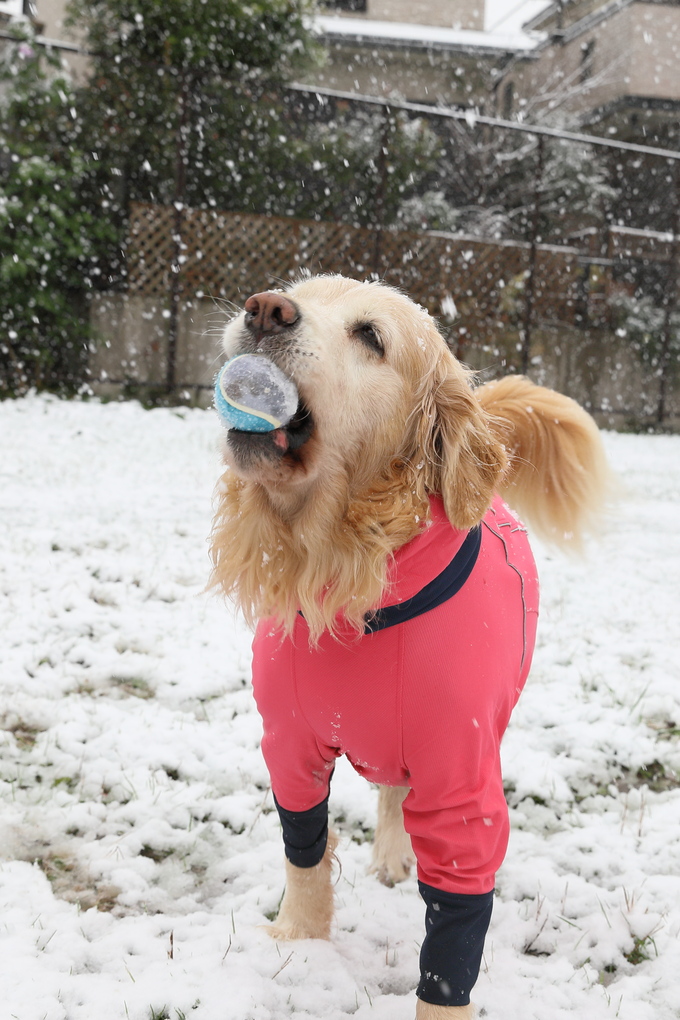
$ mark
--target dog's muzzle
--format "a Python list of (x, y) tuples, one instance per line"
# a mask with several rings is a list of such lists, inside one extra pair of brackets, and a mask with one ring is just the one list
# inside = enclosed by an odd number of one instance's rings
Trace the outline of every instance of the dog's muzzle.
[[(286, 363), (301, 323), (301, 314), (297, 306), (282, 293), (267, 291), (253, 294), (246, 300), (242, 331), (238, 346), (238, 353), (264, 354), (280, 366), (285, 371), (289, 370)], [(261, 459), (277, 460), (289, 455), (294, 456), (310, 438), (315, 427), (311, 411), (301, 399), (293, 418), (283, 427), (264, 433), (254, 433), (231, 429), (227, 435), (230, 448), (239, 465), (244, 468)]]
[(232, 429), (227, 432), (227, 441), (239, 465), (244, 468), (260, 459), (278, 460), (287, 455), (295, 455), (310, 438), (314, 429), (314, 422), (311, 412), (301, 400), (296, 413), (286, 426), (267, 432), (248, 432)]

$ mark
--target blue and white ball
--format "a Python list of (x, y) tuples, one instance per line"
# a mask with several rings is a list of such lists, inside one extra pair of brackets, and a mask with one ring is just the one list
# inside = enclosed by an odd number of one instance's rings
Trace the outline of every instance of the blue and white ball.
[(297, 411), (299, 398), (296, 386), (277, 365), (264, 355), (244, 354), (233, 358), (223, 366), (216, 379), (214, 401), (215, 407), (224, 425), (228, 428), (246, 432), (264, 433), (273, 431), (286, 425)]

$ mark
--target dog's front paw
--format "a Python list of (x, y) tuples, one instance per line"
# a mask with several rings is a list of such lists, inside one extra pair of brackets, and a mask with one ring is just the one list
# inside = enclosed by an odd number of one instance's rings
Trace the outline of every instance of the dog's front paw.
[[(272, 925), (265, 928), (270, 937), (280, 940), (319, 939), (329, 940), (333, 915), (333, 900), (331, 888), (301, 891), (293, 885), (289, 884), (286, 889), (278, 916)], [(312, 891), (312, 896), (307, 895)]]
[(474, 1020), (476, 1014), (476, 1010), (472, 1003), (464, 1006), (441, 1006), (428, 1003), (418, 999), (416, 1010), (416, 1020)]
[(265, 928), (270, 937), (279, 940), (319, 939), (330, 940), (330, 919), (306, 918), (283, 917), (283, 909), (272, 925)]
[(312, 938), (329, 940), (333, 914), (333, 890), (331, 882), (332, 863), (336, 860), (334, 852), (338, 842), (337, 836), (331, 830), (322, 862), (310, 868), (299, 868), (286, 861), (286, 887), (276, 921), (266, 929), (271, 937), (282, 940), (291, 940)]

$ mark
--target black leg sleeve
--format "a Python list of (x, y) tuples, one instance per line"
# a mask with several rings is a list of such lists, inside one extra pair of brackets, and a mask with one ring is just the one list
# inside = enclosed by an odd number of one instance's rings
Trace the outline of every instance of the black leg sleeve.
[(478, 977), (486, 932), (490, 922), (493, 900), (493, 891), (486, 894), (472, 895), (450, 893), (419, 882), (420, 892), (426, 904), (426, 935), (421, 949), (420, 960), (421, 977), (416, 996), (425, 1001), (440, 1006), (461, 1006), (470, 1003), (470, 992)]
[(293, 865), (303, 868), (310, 868), (319, 863), (323, 857), (326, 847), (328, 835), (328, 795), (321, 803), (310, 809), (302, 812), (293, 812), (283, 808), (274, 800), (281, 823), (286, 857)]

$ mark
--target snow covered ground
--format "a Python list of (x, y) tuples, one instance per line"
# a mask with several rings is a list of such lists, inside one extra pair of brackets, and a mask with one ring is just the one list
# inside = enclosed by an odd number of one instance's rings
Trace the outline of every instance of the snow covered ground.
[[(260, 727), (249, 689), (249, 633), (216, 598), (204, 595), (212, 489), (218, 473), (218, 425), (213, 412), (181, 410), (145, 411), (135, 404), (72, 403), (34, 397), (0, 405), (0, 818), (0, 1020), (276, 1020), (286, 1018), (412, 1020), (424, 910), (413, 879), (390, 891), (366, 874), (377, 793), (348, 768), (338, 768), (331, 806), (342, 838), (336, 929), (331, 943), (276, 944), (261, 929), (276, 912), (284, 881), (279, 829), (258, 747)], [(680, 437), (606, 435), (607, 450), (628, 491), (586, 560), (573, 562), (538, 546), (544, 600), (536, 662), (503, 747), (513, 829), (475, 998), (491, 1020), (605, 1020), (669, 1020), (680, 1017), (680, 686), (678, 635), (680, 628)]]

